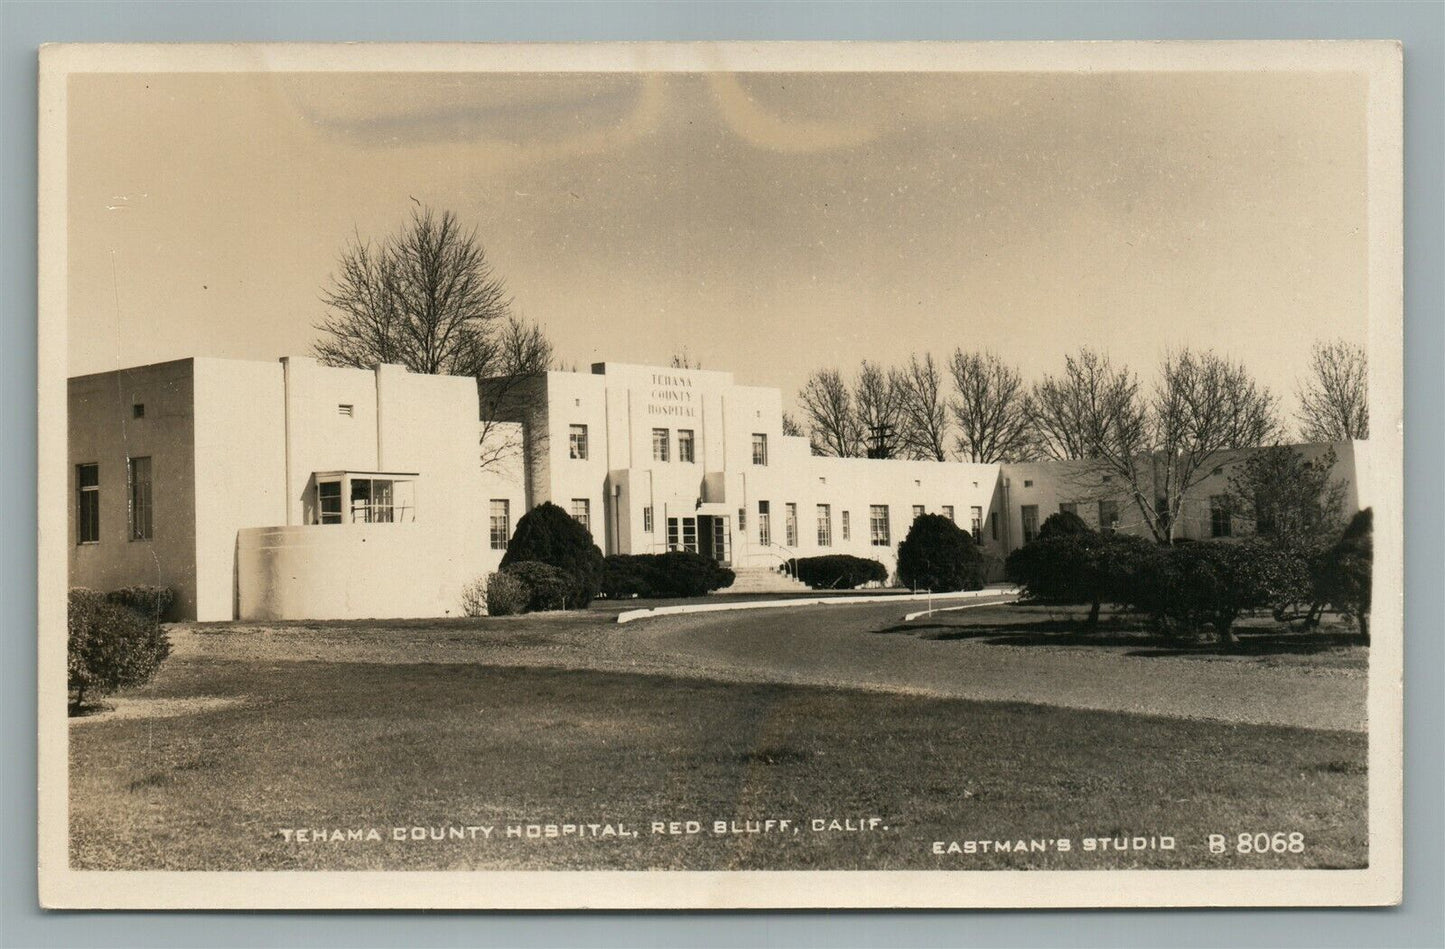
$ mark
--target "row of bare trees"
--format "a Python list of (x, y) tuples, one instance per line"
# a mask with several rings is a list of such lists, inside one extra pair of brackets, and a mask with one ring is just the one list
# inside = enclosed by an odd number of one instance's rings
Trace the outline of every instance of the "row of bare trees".
[[(1082, 462), (1078, 469), (1119, 486), (1157, 539), (1170, 543), (1189, 491), (1212, 474), (1223, 452), (1277, 443), (1287, 437), (1276, 398), (1240, 365), (1210, 351), (1178, 350), (1161, 361), (1153, 387), (1145, 387), (1134, 372), (1092, 349), (1067, 357), (1062, 371), (1026, 385), (1019, 372), (992, 353), (955, 351), (943, 368), (931, 355), (913, 356), (906, 365), (889, 369), (866, 360), (851, 381), (835, 368), (814, 372), (797, 396), (803, 422), (793, 427), (809, 436), (815, 454), (993, 462), (1054, 458)], [(1300, 426), (1306, 441), (1328, 441), (1368, 437), (1364, 351), (1341, 342), (1316, 345), (1309, 379), (1300, 385)]]

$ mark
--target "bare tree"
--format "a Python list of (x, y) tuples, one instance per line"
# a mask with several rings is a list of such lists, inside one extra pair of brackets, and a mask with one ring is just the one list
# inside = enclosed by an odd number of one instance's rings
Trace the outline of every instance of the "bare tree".
[(1088, 349), (1067, 360), (1063, 376), (1045, 378), (1035, 389), (1035, 419), (1046, 448), (1056, 457), (1090, 460), (1082, 469), (1100, 483), (1119, 477), (1120, 486), (1102, 491), (1101, 496), (1127, 496), (1157, 541), (1172, 544), (1182, 510), (1193, 489), (1212, 473), (1230, 450), (1272, 443), (1279, 430), (1276, 399), (1268, 390), (1257, 385), (1244, 367), (1209, 352), (1195, 353), (1186, 349), (1168, 356), (1161, 365), (1153, 394), (1146, 394), (1131, 371), (1113, 367), (1107, 358)]
[(692, 357), (685, 346), (681, 351), (673, 354), (670, 361), (671, 368), (686, 369), (703, 369), (701, 361)]
[(417, 373), (481, 377), (493, 374), (496, 348), (492, 340), (493, 326), (507, 318), (510, 303), (502, 280), (495, 276), (475, 231), (465, 231), (450, 211), (438, 215), (427, 207), (413, 211), (409, 224), (377, 245), (357, 238), (342, 252), (338, 271), (322, 298), (333, 313), (317, 326), (324, 336), (313, 346), (317, 358), (326, 365), (370, 368), (381, 363), (398, 363)]
[(864, 435), (855, 412), (852, 391), (836, 368), (814, 371), (798, 394), (798, 399), (814, 454), (844, 457), (858, 457), (864, 455)]
[(885, 371), (880, 365), (864, 360), (855, 384), (853, 400), (858, 425), (864, 435), (867, 457), (885, 459), (898, 457), (904, 449), (904, 422), (903, 399), (896, 375)]
[(916, 355), (911, 356), (907, 366), (894, 372), (893, 379), (901, 400), (902, 436), (904, 450), (910, 456), (917, 459), (944, 461), (948, 459), (947, 444), (949, 429), (949, 408), (944, 389), (944, 379), (931, 354), (925, 354), (921, 359)]
[(337, 271), (321, 298), (332, 312), (316, 328), (323, 334), (314, 347), (315, 356), (325, 365), (371, 368), (384, 363), (401, 364), (414, 373), (468, 376), (498, 384), (479, 388), (482, 395), (482, 467), (492, 466), (516, 450), (509, 439), (496, 438), (497, 409), (514, 393), (516, 380), (551, 367), (554, 350), (540, 328), (513, 316), (503, 281), (495, 275), (475, 230), (464, 230), (454, 214), (418, 207), (402, 230), (376, 243), (356, 237), (341, 253)]
[(1312, 348), (1309, 379), (1297, 387), (1300, 409), (1297, 418), (1300, 423), (1303, 440), (1311, 442), (1339, 441), (1368, 438), (1368, 367), (1365, 349), (1341, 340), (1330, 343), (1317, 342)]
[(957, 393), (950, 407), (958, 429), (957, 448), (963, 460), (984, 463), (1023, 460), (1029, 456), (1035, 440), (1031, 400), (1019, 373), (991, 352), (971, 353), (955, 350), (949, 365)]
[(786, 436), (797, 437), (807, 437), (807, 433), (792, 413), (784, 411), (782, 415), (782, 434)]
[(526, 381), (552, 368), (556, 364), (553, 345), (538, 325), (529, 323), (514, 315), (509, 315), (490, 341), (493, 351), (491, 362), (494, 368), (492, 375), (479, 381), (481, 465), (484, 469), (492, 468), (517, 455), (524, 448), (521, 437), (502, 434), (511, 430), (499, 424), (513, 416)]

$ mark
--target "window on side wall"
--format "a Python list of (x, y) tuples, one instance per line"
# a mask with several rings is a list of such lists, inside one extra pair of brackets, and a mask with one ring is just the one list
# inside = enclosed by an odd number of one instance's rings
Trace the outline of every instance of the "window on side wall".
[(887, 505), (870, 505), (870, 541), (872, 546), (891, 546), (891, 536), (889, 518), (889, 510)]
[(1226, 538), (1232, 536), (1232, 519), (1228, 496), (1223, 495), (1215, 495), (1210, 497), (1211, 536), (1217, 538)]
[(490, 504), (490, 525), (489, 529), (490, 547), (495, 550), (506, 550), (510, 535), (509, 499), (491, 499)]
[(569, 458), (576, 460), (586, 460), (588, 456), (588, 430), (586, 424), (574, 424), (569, 426)]
[(678, 431), (678, 462), (683, 463), (695, 463), (695, 448), (694, 431), (684, 429)]
[(798, 542), (797, 503), (789, 502), (785, 504), (785, 546), (790, 547), (796, 547)]
[(998, 512), (990, 512), (989, 520), (990, 522), (990, 530), (991, 538), (996, 541), (999, 539), (998, 516)]
[(669, 430), (665, 428), (653, 428), (652, 433), (652, 454), (655, 461), (665, 462), (669, 461)]
[(98, 463), (76, 465), (77, 485), (77, 544), (93, 544), (100, 542), (99, 519), (99, 480)]
[(841, 527), (842, 541), (847, 542), (851, 540), (851, 512), (845, 510), (841, 512)]
[(760, 500), (758, 504), (758, 523), (759, 541), (761, 545), (766, 546), (771, 544), (770, 519), (770, 501)]
[(590, 533), (590, 499), (584, 498), (574, 498), (571, 502), (571, 511), (572, 517)]
[(1098, 503), (1099, 517), (1099, 529), (1105, 533), (1113, 533), (1118, 529), (1119, 515), (1117, 502), (1112, 500), (1103, 500)]
[(767, 434), (763, 433), (754, 433), (752, 436), (752, 464), (760, 466), (766, 466), (768, 462)]
[(1064, 502), (1059, 504), (1059, 512), (1065, 514), (1071, 514), (1077, 516), (1077, 508), (1078, 506), (1076, 502)]
[(654, 518), (653, 509), (651, 505), (643, 507), (643, 532), (650, 534), (654, 532)]
[(970, 509), (970, 531), (976, 543), (982, 543), (982, 526), (983, 512), (981, 506), (972, 506)]
[(953, 505), (943, 505), (941, 508), (942, 514), (951, 522), (956, 523), (955, 513), (955, 509)]
[(150, 457), (129, 458), (130, 518), (130, 537), (133, 541), (153, 539), (152, 478), (152, 466)]
[(912, 505), (912, 519), (915, 520), (925, 514), (925, 505)]
[(832, 532), (831, 507), (827, 504), (817, 504), (817, 543), (819, 547), (827, 547), (832, 545)]
[(1026, 545), (1037, 537), (1039, 526), (1038, 505), (1022, 505), (1021, 510), (1023, 540)]

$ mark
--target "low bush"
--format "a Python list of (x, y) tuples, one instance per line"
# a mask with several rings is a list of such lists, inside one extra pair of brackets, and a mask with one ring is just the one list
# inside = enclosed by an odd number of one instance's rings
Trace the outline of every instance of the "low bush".
[(603, 556), (587, 529), (563, 509), (549, 502), (544, 502), (520, 518), (500, 565), (505, 569), (518, 563), (538, 562), (550, 565), (562, 573), (567, 589), (558, 602), (566, 602), (566, 608), (584, 609), (600, 589), (603, 563)]
[(735, 577), (734, 572), (708, 557), (692, 552), (676, 551), (657, 554), (629, 555), (613, 555), (605, 558), (600, 591), (609, 598), (622, 599), (636, 597), (659, 598), (675, 598), (700, 596), (731, 585)]
[(167, 636), (156, 620), (119, 604), (92, 589), (72, 588), (68, 602), (68, 686), (72, 711), (86, 707), (88, 700), (148, 681), (169, 654), (170, 648)]
[(816, 589), (853, 589), (868, 583), (886, 583), (889, 574), (883, 564), (876, 560), (841, 554), (835, 554), (793, 559), (789, 561), (789, 568), (799, 580)]
[[(1089, 604), (1091, 608), (1085, 625), (1095, 627), (1103, 602), (1132, 602), (1141, 567), (1157, 550), (1157, 544), (1131, 535), (1098, 533), (1086, 527), (1081, 531), (1057, 530), (1046, 534), (1042, 531), (1037, 539), (1010, 553), (1005, 563), (1005, 572), (1010, 580), (1021, 585), (1026, 598), (1047, 602), (1070, 604)], [(1066, 515), (1053, 515), (1046, 523)]]
[(576, 591), (576, 580), (554, 566), (538, 561), (522, 561), (509, 564), (501, 571), (520, 581), (527, 591), (526, 611), (562, 610), (575, 607), (570, 598)]
[(162, 586), (144, 585), (134, 585), (111, 591), (106, 596), (109, 601), (129, 609), (157, 622), (164, 620), (174, 601), (174, 595), (171, 589)]
[(485, 599), (484, 604), (486, 614), (493, 616), (517, 615), (526, 611), (531, 595), (531, 591), (523, 580), (508, 571), (493, 572), (486, 578), (484, 590)]
[(484, 578), (476, 578), (463, 586), (460, 596), (460, 607), (463, 615), (469, 617), (480, 617), (488, 614), (487, 597), (488, 581)]
[(934, 514), (923, 514), (916, 518), (898, 549), (898, 576), (903, 585), (916, 589), (927, 589), (939, 592), (982, 589), (985, 581), (983, 558), (972, 536), (946, 517)]

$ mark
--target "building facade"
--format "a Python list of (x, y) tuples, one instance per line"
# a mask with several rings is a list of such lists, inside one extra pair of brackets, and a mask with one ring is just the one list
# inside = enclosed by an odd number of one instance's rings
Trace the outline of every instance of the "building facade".
[[(942, 514), (976, 536), (997, 577), (1006, 554), (1031, 539), (1049, 513), (1071, 509), (1097, 528), (1140, 531), (1144, 520), (1130, 494), (1088, 465), (1066, 462), (987, 464), (814, 456), (806, 439), (782, 434), (782, 397), (777, 389), (737, 385), (729, 372), (601, 363), (589, 373), (547, 372), (508, 385), (413, 374), (396, 365), (367, 370), (324, 368), (308, 358), (289, 357), (273, 363), (197, 358), (71, 379), (72, 584), (105, 589), (136, 583), (166, 584), (177, 592), (176, 616), (204, 620), (455, 616), (465, 584), (497, 568), (517, 519), (537, 504), (552, 501), (585, 525), (604, 553), (699, 552), (741, 571), (777, 569), (790, 558), (841, 553), (880, 560), (892, 573), (898, 545), (919, 513)], [(1175, 533), (1190, 538), (1234, 535), (1235, 526), (1219, 515), (1217, 500), (1227, 492), (1233, 456), (1224, 459), (1187, 500)], [(1335, 451), (1335, 477), (1346, 484), (1351, 508), (1361, 506), (1358, 443), (1302, 447), (1308, 455)]]

